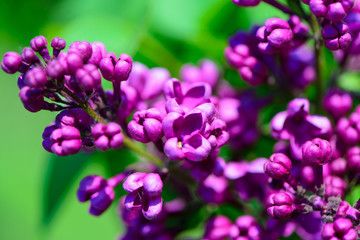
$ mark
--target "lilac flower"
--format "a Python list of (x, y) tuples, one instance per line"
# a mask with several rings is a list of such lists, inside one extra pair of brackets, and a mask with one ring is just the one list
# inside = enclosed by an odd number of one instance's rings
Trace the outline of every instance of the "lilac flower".
[(21, 62), (21, 58), (19, 54), (14, 52), (8, 52), (4, 54), (3, 59), (1, 63), (1, 67), (5, 72), (9, 74), (13, 74), (17, 72), (19, 70)]
[(86, 41), (81, 41), (83, 42), (78, 41), (74, 41), (69, 47), (69, 53), (74, 52), (76, 52), (81, 58), (84, 63), (85, 63), (91, 58), (92, 52), (92, 48), (90, 43)]
[(348, 202), (344, 201), (342, 201), (339, 205), (339, 207), (336, 213), (335, 217), (336, 219), (341, 218), (348, 218), (352, 220), (357, 223), (359, 223), (360, 219), (360, 211), (352, 207), (351, 206)]
[(85, 111), (79, 108), (74, 108), (76, 109), (70, 109), (64, 110), (57, 115), (55, 121), (56, 126), (59, 128), (66, 126), (72, 126), (78, 129), (83, 132), (90, 132), (91, 128), (91, 124), (92, 126), (94, 122), (94, 119), (89, 116)]
[(344, 49), (350, 45), (352, 39), (350, 33), (347, 33), (349, 29), (347, 25), (343, 23), (341, 23), (333, 24), (329, 23), (324, 26), (322, 33), (323, 38), (324, 36), (324, 44), (328, 49), (333, 50)]
[(198, 189), (198, 194), (205, 202), (210, 203), (221, 204), (225, 202), (225, 201), (229, 199), (229, 194), (228, 190), (227, 190), (229, 186), (228, 181), (224, 176), (218, 176), (211, 174), (204, 180), (199, 184)]
[(346, 14), (350, 11), (354, 4), (354, 0), (337, 0), (333, 1), (319, 0), (309, 0), (311, 1), (306, 0), (305, 4), (309, 4), (311, 10), (315, 16), (320, 17), (324, 17), (328, 19), (332, 22), (336, 23), (340, 22), (345, 18)]
[(37, 112), (41, 110), (45, 107), (45, 104), (44, 97), (41, 90), (32, 88), (28, 87), (30, 86), (26, 86), (20, 89), (19, 96), (25, 108), (26, 109), (31, 112)]
[(147, 174), (145, 173), (138, 172), (130, 175), (125, 181), (123, 185), (124, 189), (130, 193), (126, 196), (125, 203), (125, 207), (130, 210), (135, 209), (142, 209), (143, 216), (150, 220), (154, 218), (159, 215), (162, 209), (163, 202), (162, 201), (161, 194), (163, 186), (162, 180), (158, 174), (152, 173)]
[(260, 0), (232, 0), (234, 4), (235, 4), (242, 7), (247, 7), (256, 6), (262, 1)]
[(291, 160), (285, 155), (281, 153), (276, 153), (272, 155), (271, 155), (268, 162), (265, 162), (264, 166), (264, 170), (266, 174), (275, 179), (283, 179), (287, 176), (289, 175), (292, 165)]
[(307, 25), (301, 21), (301, 18), (295, 15), (291, 15), (288, 21), (290, 27), (293, 34), (293, 38), (291, 46), (292, 47), (296, 48), (300, 46), (305, 43), (309, 36), (309, 29)]
[(293, 196), (290, 194), (285, 192), (281, 192), (279, 193), (275, 193), (268, 196), (267, 201), (267, 211), (270, 216), (275, 218), (278, 219), (285, 219), (290, 217), (293, 211)]
[[(337, 176), (342, 177), (346, 174), (347, 168), (347, 163), (345, 159), (343, 158), (339, 158), (335, 159), (329, 163), (329, 166), (331, 174)], [(354, 169), (353, 167), (352, 169)]]
[(59, 55), (60, 51), (64, 49), (66, 46), (66, 41), (63, 39), (59, 37), (54, 37), (56, 38), (53, 38), (51, 42), (51, 46), (53, 49), (53, 56), (56, 57)]
[(218, 215), (209, 219), (207, 222), (205, 230), (204, 239), (215, 240), (221, 240), (226, 238), (229, 236), (229, 232), (231, 228), (232, 224), (232, 222), (226, 216), (222, 215)]
[(102, 59), (99, 64), (99, 67), (103, 77), (107, 80), (112, 81), (119, 82), (124, 81), (128, 79), (132, 68), (132, 60), (130, 56), (124, 53), (120, 55), (118, 60), (113, 56), (107, 57)]
[(293, 38), (293, 34), (290, 27), (289, 23), (282, 19), (276, 18), (271, 18), (266, 21), (264, 26), (259, 28), (257, 32), (257, 38), (261, 41), (258, 45), (260, 51), (267, 54), (272, 54), (280, 51), (285, 48), (289, 46)]
[(334, 221), (334, 223), (328, 223), (324, 225), (321, 236), (323, 240), (341, 239), (342, 240), (356, 240), (357, 238), (357, 232), (353, 227), (353, 226), (352, 222), (348, 219), (343, 218), (339, 218)]
[(224, 146), (227, 142), (229, 138), (229, 134), (226, 130), (226, 123), (220, 119), (215, 119), (210, 123), (212, 124), (207, 124), (206, 127), (204, 134), (207, 138), (213, 148), (217, 147), (218, 148)]
[(346, 92), (342, 91), (338, 89), (330, 89), (325, 96), (323, 102), (324, 109), (336, 120), (346, 115), (350, 110), (352, 106), (353, 102), (351, 96)]
[(347, 151), (346, 156), (347, 160), (348, 168), (351, 172), (358, 173), (360, 170), (360, 147), (356, 146), (354, 146)]
[(38, 67), (34, 67), (26, 73), (24, 78), (23, 80), (26, 85), (31, 87), (34, 88), (38, 88), (45, 87), (48, 82), (46, 74), (44, 70)]
[(187, 113), (195, 108), (200, 109), (210, 118), (215, 114), (215, 106), (211, 103), (210, 99), (211, 93), (211, 87), (206, 83), (195, 83), (189, 86), (187, 90), (183, 91), (181, 83), (176, 79), (170, 79), (165, 83), (164, 88), (164, 94), (167, 100), (165, 105), (167, 112), (177, 112), (181, 114)]
[(344, 193), (346, 188), (346, 186), (345, 182), (341, 178), (334, 176), (328, 176), (324, 179), (325, 189), (325, 195), (327, 198), (331, 196), (337, 197), (338, 196), (342, 198), (344, 197)]
[(51, 59), (48, 51), (47, 46), (48, 43), (45, 37), (43, 36), (38, 36), (34, 38), (33, 38), (30, 43), (31, 47), (34, 51), (39, 53), (45, 61), (49, 61)]
[(184, 82), (189, 83), (203, 82), (207, 83), (213, 88), (214, 88), (218, 81), (220, 76), (219, 69), (218, 71), (217, 67), (212, 61), (208, 60), (204, 60), (200, 62), (200, 66), (199, 67), (189, 64), (187, 64), (183, 65), (180, 71), (180, 77)]
[(348, 119), (344, 117), (337, 122), (337, 132), (340, 140), (348, 146), (353, 146), (359, 142), (360, 140), (360, 134), (359, 129), (360, 131), (360, 126), (357, 121), (355, 121), (351, 118)]
[(164, 114), (159, 111), (158, 109), (154, 108), (149, 108), (151, 109), (136, 112), (133, 116), (133, 120), (129, 122), (128, 126), (128, 130), (131, 137), (140, 142), (147, 143), (151, 141), (155, 142), (160, 139), (163, 135), (162, 122), (164, 118)]
[(272, 135), (275, 139), (284, 140), (290, 140), (290, 148), (293, 159), (294, 158), (297, 160), (301, 160), (302, 156), (301, 150), (301, 146), (307, 141), (311, 140), (316, 137), (329, 138), (332, 131), (332, 127), (330, 121), (326, 117), (314, 115), (309, 115), (309, 101), (306, 99), (297, 98), (288, 103), (287, 111), (281, 112), (275, 115), (270, 124), (271, 128)]
[(21, 61), (25, 64), (29, 66), (33, 64), (41, 62), (40, 61), (40, 60), (32, 48), (28, 47), (26, 47), (22, 50), (21, 55)]
[(256, 221), (255, 218), (249, 215), (245, 215), (237, 218), (234, 225), (231, 228), (229, 233), (230, 237), (230, 239), (234, 240), (243, 238), (251, 240), (258, 240), (262, 239), (262, 230), (260, 226)]
[(76, 77), (78, 81), (80, 87), (85, 91), (91, 91), (97, 88), (101, 85), (101, 76), (96, 66), (92, 64), (87, 64), (80, 68), (76, 71)]
[(82, 143), (80, 132), (77, 128), (70, 126), (65, 126), (60, 128), (52, 127), (52, 125), (49, 129), (45, 129), (43, 136), (44, 142), (43, 140), (43, 145), (46, 150), (60, 156), (74, 155), (80, 151)]
[(302, 146), (302, 159), (304, 163), (312, 165), (323, 165), (329, 162), (332, 155), (332, 150), (329, 142), (325, 140), (318, 138), (313, 139), (313, 140), (305, 142)]
[(77, 193), (78, 201), (83, 202), (90, 201), (89, 213), (95, 216), (99, 216), (100, 215), (107, 210), (113, 201), (115, 197), (114, 187), (121, 183), (127, 175), (126, 171), (117, 175), (107, 180), (106, 180), (100, 176), (92, 175), (88, 176), (81, 181)]
[(123, 140), (123, 135), (122, 135), (120, 126), (117, 123), (111, 122), (106, 125), (102, 123), (98, 123), (93, 127), (91, 132), (94, 139), (94, 144), (98, 149), (102, 151), (106, 151), (110, 148), (111, 149), (118, 149), (122, 146)]
[(197, 110), (190, 112), (184, 116), (176, 112), (170, 112), (164, 119), (162, 124), (163, 128), (164, 134), (167, 139), (164, 146), (164, 152), (170, 159), (175, 160), (179, 160), (188, 159), (192, 161), (201, 161), (207, 158), (209, 154), (211, 149), (211, 145), (207, 139), (201, 135), (201, 134), (204, 129), (207, 118), (204, 112)]
[(97, 66), (99, 66), (101, 60), (106, 57), (106, 48), (104, 44), (100, 42), (93, 42), (95, 43), (91, 43), (92, 50), (92, 54), (90, 58), (87, 62), (89, 64), (93, 64)]

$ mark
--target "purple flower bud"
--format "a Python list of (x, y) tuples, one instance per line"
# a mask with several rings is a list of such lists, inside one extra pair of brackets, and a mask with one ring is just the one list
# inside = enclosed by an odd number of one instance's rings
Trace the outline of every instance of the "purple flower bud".
[(94, 193), (91, 197), (91, 204), (89, 210), (90, 214), (97, 216), (101, 215), (103, 212), (107, 210), (113, 201), (115, 197), (115, 193), (112, 187), (104, 187), (106, 188), (102, 188), (99, 192)]
[(262, 1), (260, 0), (232, 0), (234, 4), (235, 4), (242, 7), (247, 7), (256, 6)]
[(101, 60), (105, 57), (106, 53), (106, 49), (104, 45), (100, 42), (94, 42), (96, 43), (91, 43), (92, 49), (92, 53), (91, 58), (86, 62), (89, 64), (93, 64), (97, 66), (99, 66)]
[(122, 54), (121, 54), (115, 66), (114, 71), (114, 80), (117, 81), (124, 81), (128, 79), (132, 68), (132, 62), (133, 64), (132, 58), (128, 55), (124, 53)]
[(247, 82), (251, 85), (255, 86), (259, 85), (263, 83), (267, 80), (268, 75), (267, 70), (265, 65), (256, 58), (252, 56), (250, 56), (244, 60), (243, 65), (238, 70), (239, 73), (243, 80)]
[(334, 24), (329, 23), (324, 26), (322, 33), (323, 38), (324, 36), (324, 44), (328, 49), (333, 50), (344, 49), (350, 44), (352, 39), (350, 34), (348, 33), (348, 29), (349, 29), (347, 25), (343, 23), (340, 23)]
[(71, 126), (75, 127), (81, 131), (86, 132), (90, 131), (90, 127), (94, 122), (93, 118), (92, 118), (83, 110), (79, 108), (75, 108), (77, 109), (70, 109), (64, 110), (56, 116), (55, 123), (57, 127), (70, 126)]
[(22, 88), (19, 93), (19, 96), (24, 106), (28, 111), (33, 112), (37, 112), (41, 110), (44, 106), (45, 103), (44, 98), (41, 91), (37, 89), (33, 89), (28, 86), (26, 86)]
[(279, 192), (281, 193), (275, 193), (270, 195), (267, 199), (267, 212), (270, 216), (281, 220), (290, 217), (293, 211), (293, 201), (292, 197), (289, 193), (283, 192)]
[(223, 120), (219, 119), (214, 119), (209, 127), (209, 131), (208, 129), (209, 135), (208, 140), (213, 148), (218, 147), (216, 148), (220, 148), (226, 144), (229, 138), (229, 134), (226, 130), (226, 124)]
[(356, 173), (360, 172), (360, 147), (356, 146), (355, 146), (351, 148), (350, 148), (346, 154), (347, 161), (348, 165), (348, 169), (352, 172)]
[(98, 123), (93, 127), (92, 131), (92, 135), (94, 138), (94, 144), (98, 149), (102, 151), (106, 151), (110, 148), (111, 149), (118, 149), (122, 146), (123, 140), (123, 135), (122, 135), (120, 126), (117, 123), (111, 122), (106, 125), (102, 123)]
[(30, 43), (31, 47), (34, 51), (39, 53), (43, 58), (45, 60), (50, 60), (51, 58), (48, 51), (47, 46), (48, 43), (45, 37), (43, 36), (38, 36), (34, 38), (33, 38)]
[(82, 59), (79, 53), (77, 52), (69, 52), (66, 56), (66, 61), (67, 67), (69, 74), (74, 75), (77, 71), (77, 70), (81, 68), (83, 63)]
[(204, 237), (203, 239), (214, 240), (220, 240), (225, 239), (229, 236), (229, 232), (231, 228), (232, 224), (232, 223), (227, 217), (222, 215), (218, 215), (218, 216), (213, 217), (208, 220), (206, 226)]
[(272, 54), (280, 51), (285, 48), (289, 46), (293, 38), (293, 34), (289, 25), (285, 20), (277, 18), (272, 18), (265, 21), (265, 26), (258, 29), (256, 36), (261, 41), (258, 45), (260, 51), (267, 54)]
[(308, 141), (303, 144), (302, 149), (303, 162), (307, 164), (314, 165), (324, 165), (330, 161), (332, 155), (332, 151), (330, 143), (328, 141), (318, 138), (316, 138), (311, 141)]
[(133, 120), (128, 123), (128, 129), (129, 135), (137, 141), (145, 143), (151, 142), (149, 141), (155, 142), (160, 139), (163, 135), (162, 126), (162, 121), (164, 118), (164, 114), (159, 111), (159, 110), (155, 108), (150, 109), (136, 112), (133, 116)]
[(40, 61), (38, 57), (35, 53), (32, 48), (28, 47), (25, 47), (21, 53), (21, 58), (22, 62), (23, 62), (28, 65), (33, 65), (31, 64), (38, 63)]
[(80, 86), (80, 87), (86, 91), (91, 91), (97, 88), (101, 85), (101, 76), (96, 66), (92, 64), (87, 64), (80, 68), (76, 71), (76, 79), (77, 79)]
[(345, 144), (349, 146), (353, 146), (356, 144), (357, 144), (360, 139), (360, 134), (355, 125), (350, 122), (347, 118), (341, 118), (337, 123), (337, 132), (339, 137)]
[(324, 179), (325, 189), (325, 195), (327, 198), (333, 196), (338, 196), (342, 198), (343, 198), (346, 187), (346, 185), (344, 181), (340, 178), (335, 176), (328, 176)]
[(249, 46), (248, 46), (244, 44), (239, 44), (234, 47), (226, 47), (224, 53), (227, 60), (230, 64), (231, 65), (236, 68), (239, 68), (244, 65), (243, 64), (246, 58), (248, 58), (250, 55), (250, 51)]
[(59, 37), (54, 37), (56, 38), (53, 38), (51, 42), (51, 46), (53, 49), (53, 56), (56, 57), (59, 55), (60, 51), (64, 49), (66, 46), (66, 41), (63, 39)]
[(310, 8), (314, 15), (318, 17), (324, 17), (328, 18), (331, 22), (337, 23), (342, 21), (345, 17), (348, 12), (350, 11), (354, 4), (354, 0), (338, 0), (334, 1), (318, 0), (310, 0), (309, 3)]
[(90, 43), (86, 41), (81, 41), (83, 42), (77, 41), (73, 43), (72, 43), (69, 48), (69, 53), (74, 52), (78, 53), (84, 63), (86, 63), (90, 58), (92, 54), (92, 47)]
[(323, 103), (324, 109), (336, 120), (342, 117), (347, 114), (350, 110), (352, 106), (353, 102), (351, 96), (346, 92), (342, 91), (338, 89), (332, 89), (330, 90), (329, 90), (324, 98)]
[(230, 239), (235, 240), (244, 238), (245, 239), (249, 239), (253, 240), (258, 239), (262, 239), (262, 231), (259, 225), (256, 221), (255, 218), (249, 215), (245, 215), (237, 218), (235, 224), (231, 227), (229, 235), (230, 235)]
[(55, 154), (61, 156), (73, 155), (79, 152), (82, 144), (81, 135), (78, 129), (74, 127), (68, 126), (67, 126), (60, 128), (56, 129), (52, 132), (50, 136), (50, 140), (52, 141), (51, 151)]
[(60, 61), (56, 60), (52, 60), (46, 67), (46, 72), (49, 77), (55, 79), (61, 80), (64, 76), (66, 72), (65, 73), (65, 69), (63, 65)]
[(14, 52), (8, 52), (4, 54), (3, 59), (1, 63), (1, 67), (5, 72), (9, 74), (13, 74), (17, 72), (19, 70), (21, 63), (21, 58), (19, 54)]
[(42, 68), (38, 67), (34, 67), (25, 74), (24, 80), (23, 80), (26, 85), (35, 88), (39, 88), (44, 87), (46, 86), (48, 82), (47, 77), (45, 72)]
[(158, 173), (148, 173), (143, 179), (143, 186), (145, 191), (147, 192), (149, 197), (155, 197), (162, 194), (161, 193), (163, 188), (163, 183)]
[(293, 42), (292, 47), (298, 47), (304, 43), (308, 38), (309, 29), (306, 24), (304, 24), (298, 16), (294, 15), (293, 15), (289, 18), (288, 22), (292, 31), (294, 36), (293, 38)]
[(268, 175), (272, 178), (281, 180), (282, 179), (289, 175), (292, 165), (291, 160), (285, 155), (281, 153), (276, 153), (272, 155), (271, 155), (268, 162), (265, 162), (264, 166), (264, 170), (267, 175)]
[(336, 219), (333, 223), (329, 223), (325, 224), (322, 230), (321, 236), (323, 240), (343, 239), (344, 240), (356, 240), (357, 238), (357, 231), (353, 228), (353, 224), (352, 223), (349, 219), (343, 218), (338, 218), (340, 219)]
[(90, 200), (92, 194), (93, 194), (99, 191), (106, 186), (106, 181), (103, 177), (95, 175), (91, 175), (81, 180), (77, 193), (78, 200), (81, 202), (84, 202)]
[(99, 64), (99, 68), (103, 77), (107, 80), (112, 81), (114, 73), (114, 67), (116, 63), (115, 60), (115, 58), (109, 57), (102, 59)]

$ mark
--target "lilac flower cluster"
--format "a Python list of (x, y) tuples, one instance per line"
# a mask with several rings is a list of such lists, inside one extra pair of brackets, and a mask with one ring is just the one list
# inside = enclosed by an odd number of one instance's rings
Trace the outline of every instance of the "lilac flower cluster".
[[(211, 60), (202, 60), (196, 65), (186, 62), (180, 70), (178, 78), (173, 78), (173, 73), (162, 67), (149, 68), (140, 62), (134, 62), (129, 55), (107, 52), (105, 45), (99, 42), (76, 41), (65, 51), (66, 41), (58, 37), (51, 40), (52, 55), (49, 51), (47, 39), (42, 36), (35, 37), (21, 53), (7, 52), (2, 59), (1, 68), (8, 74), (18, 73), (19, 98), (30, 113), (45, 110), (58, 112), (54, 122), (45, 128), (42, 136), (44, 150), (59, 156), (75, 155), (80, 152), (90, 154), (97, 150), (102, 152), (131, 150), (140, 161), (123, 167), (120, 173), (107, 179), (94, 174), (86, 177), (80, 182), (77, 194), (79, 202), (90, 202), (89, 213), (95, 216), (103, 215), (118, 198), (118, 209), (127, 231), (118, 239), (176, 239), (197, 226), (205, 227), (198, 237), (210, 240), (230, 239), (271, 240), (286, 238), (294, 234), (303, 239), (358, 239), (360, 228), (360, 199), (351, 200), (353, 188), (359, 184), (360, 154), (360, 105), (354, 107), (354, 95), (336, 86), (338, 77), (351, 65), (349, 61), (359, 56), (360, 7), (351, 0), (324, 0), (296, 1), (288, 6), (274, 0), (262, 0), (289, 15), (288, 19), (270, 18), (261, 27), (254, 27), (249, 33), (239, 31), (229, 38), (229, 44), (224, 51), (226, 60), (244, 81), (259, 88), (237, 89), (224, 81), (224, 77), (231, 77), (232, 69), (221, 68)], [(322, 60), (323, 46), (333, 51), (339, 65), (325, 85)], [(232, 0), (236, 5), (244, 7), (257, 6), (261, 0)], [(111, 83), (112, 89), (103, 88), (102, 78)], [(115, 190), (121, 184), (126, 193)], [(308, 4), (310, 12), (303, 10)]]

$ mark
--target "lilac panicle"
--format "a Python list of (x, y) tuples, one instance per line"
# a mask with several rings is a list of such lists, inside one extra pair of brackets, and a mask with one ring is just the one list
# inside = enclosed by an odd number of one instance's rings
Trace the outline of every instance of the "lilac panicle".
[(260, 51), (267, 54), (272, 54), (280, 51), (285, 48), (289, 46), (293, 38), (293, 34), (290, 27), (289, 23), (282, 19), (276, 18), (271, 18), (266, 21), (264, 26), (259, 28), (257, 32), (257, 38), (261, 41), (258, 45)]
[(133, 116), (133, 120), (129, 122), (128, 127), (128, 131), (131, 137), (136, 140), (145, 143), (151, 142), (149, 141), (155, 142), (160, 139), (163, 135), (162, 122), (164, 118), (164, 114), (159, 111), (158, 109), (154, 108), (149, 108), (151, 109), (136, 112)]
[(116, 123), (115, 122), (111, 122), (106, 125), (102, 123), (98, 123), (93, 127), (91, 132), (94, 139), (94, 144), (98, 149), (102, 151), (106, 151), (110, 148), (111, 149), (118, 149), (122, 146), (123, 140), (123, 135), (122, 135), (120, 126)]
[(332, 154), (332, 150), (329, 142), (325, 140), (318, 138), (313, 139), (313, 140), (305, 142), (302, 147), (302, 154), (303, 162), (307, 164), (314, 165), (324, 165), (330, 161)]
[(289, 175), (292, 165), (291, 160), (284, 154), (280, 153), (276, 153), (272, 155), (271, 155), (268, 162), (265, 162), (264, 166), (264, 170), (266, 174), (275, 179), (283, 179), (287, 176)]
[(146, 173), (136, 172), (127, 177), (123, 185), (124, 190), (130, 193), (127, 195), (124, 203), (126, 208), (129, 210), (141, 209), (143, 214), (145, 218), (151, 220), (158, 216), (161, 212), (163, 204), (161, 196), (163, 185), (162, 181), (159, 175), (155, 173), (151, 173), (147, 174)]

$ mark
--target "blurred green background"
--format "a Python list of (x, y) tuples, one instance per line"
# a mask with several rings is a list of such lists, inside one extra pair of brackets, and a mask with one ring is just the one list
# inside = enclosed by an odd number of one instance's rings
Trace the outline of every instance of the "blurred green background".
[[(113, 51), (118, 55), (123, 52), (131, 54), (135, 60), (143, 62), (149, 66), (162, 66), (168, 68), (175, 78), (182, 63), (189, 62), (195, 63), (202, 58), (209, 58), (220, 64), (224, 64), (223, 51), (228, 36), (240, 29), (248, 29), (252, 23), (262, 24), (266, 18), (283, 15), (264, 4), (257, 8), (245, 9), (236, 7), (230, 0), (108, 0), (28, 0), (10, 1), (0, 0), (0, 56), (9, 51), (21, 52), (22, 48), (28, 45), (32, 37), (43, 34), (49, 41), (56, 36), (66, 39), (68, 45), (75, 40), (102, 41), (107, 47), (108, 51)], [(122, 230), (121, 223), (118, 219), (114, 206), (99, 218), (93, 217), (87, 213), (88, 204), (80, 204), (75, 197), (76, 189), (81, 178), (89, 174), (106, 174), (102, 155), (98, 154), (90, 159), (85, 159), (76, 157), (71, 159), (53, 159), (41, 146), (43, 128), (55, 118), (56, 113), (42, 112), (34, 114), (26, 111), (18, 98), (17, 75), (8, 75), (0, 70), (0, 106), (2, 110), (0, 121), (0, 158), (1, 162), (0, 173), (0, 239), (52, 239), (114, 239)], [(49, 198), (43, 196), (44, 189), (51, 193)], [(45, 183), (51, 176), (56, 176), (49, 185)], [(52, 204), (48, 205), (44, 199), (52, 199)], [(57, 163), (56, 173), (52, 170)], [(121, 161), (121, 157), (116, 160)]]

